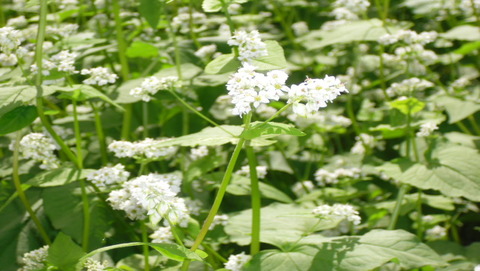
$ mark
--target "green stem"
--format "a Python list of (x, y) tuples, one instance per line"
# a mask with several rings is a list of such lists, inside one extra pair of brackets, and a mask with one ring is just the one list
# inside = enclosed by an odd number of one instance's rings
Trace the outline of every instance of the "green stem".
[[(221, 183), (213, 204), (199, 234), (198, 235), (193, 245), (189, 250), (194, 251), (199, 247), (209, 230), (209, 228), (213, 221), (215, 216), (217, 213), (221, 204), (226, 191), (228, 185), (232, 176), (234, 168), (241, 150), (245, 142), (245, 138), (240, 138), (236, 146), (228, 164), (227, 168)], [(251, 112), (245, 118), (245, 129), (246, 131), (249, 127), (251, 119)], [(185, 260), (182, 266), (182, 271), (188, 270), (190, 260)]]
[(14, 146), (12, 175), (15, 188), (20, 199), (29, 215), (36, 226), (39, 232), (45, 243), (49, 245), (52, 243), (48, 235), (42, 225), (40, 221), (33, 210), (29, 201), (23, 189), (22, 188), (19, 173), (19, 152), (21, 136), (21, 132), (19, 130), (16, 134), (15, 147)]
[(421, 241), (423, 237), (423, 221), (422, 216), (423, 218), (422, 205), (422, 191), (418, 191), (417, 204), (416, 209), (417, 207), (417, 236)]
[(480, 128), (475, 119), (473, 115), (470, 115), (469, 117), (468, 115), (468, 119), (471, 124), (477, 135), (480, 135)]
[(265, 121), (264, 122), (265, 124), (271, 121), (277, 117), (291, 106), (293, 105), (293, 103), (289, 103), (284, 106), (271, 117)]
[(149, 255), (148, 236), (147, 228), (144, 221), (141, 221), (142, 243), (148, 243), (143, 245), (144, 265), (145, 263), (144, 269), (145, 271), (149, 271), (150, 270)]
[(130, 130), (132, 119), (133, 109), (133, 105), (131, 104), (127, 104), (124, 106), (125, 110), (123, 117), (123, 120), (121, 134), (121, 138), (124, 140), (128, 140), (128, 139), (130, 135)]
[[(78, 171), (78, 179), (80, 184), (81, 190), (82, 201), (83, 209), (83, 214), (84, 218), (83, 222), (83, 236), (82, 247), (85, 252), (88, 251), (89, 244), (90, 226), (90, 211), (88, 195), (86, 187), (85, 180), (79, 176), (81, 171)], [(77, 104), (76, 100), (73, 100), (73, 106), (74, 128), (75, 136), (76, 140), (77, 156), (78, 168), (83, 170), (82, 140), (80, 131), (80, 127), (78, 119)]]
[(402, 184), (398, 193), (396, 203), (392, 215), (389, 226), (388, 225), (388, 230), (394, 230), (400, 214), (400, 210), (402, 205), (404, 196), (409, 189), (409, 185), (405, 184)]
[(459, 121), (455, 123), (460, 129), (461, 130), (465, 133), (469, 135), (473, 135), (473, 133), (460, 121)]
[(148, 138), (149, 135), (148, 130), (148, 103), (144, 103), (146, 102), (142, 103), (142, 112), (143, 130), (143, 136), (144, 138)]
[(261, 220), (260, 222), (261, 214), (261, 195), (259, 187), (259, 182), (256, 168), (257, 164), (257, 160), (252, 147), (250, 145), (250, 140), (246, 142), (246, 151), (250, 170), (251, 190), (252, 219), (251, 233), (252, 232), (251, 238), (250, 253), (251, 257), (256, 254), (260, 251), (260, 230)]
[(93, 102), (89, 102), (93, 110), (94, 114), (95, 121), (95, 125), (97, 136), (99, 141), (101, 157), (102, 165), (105, 166), (108, 162), (108, 156), (106, 142), (105, 136), (104, 134), (102, 121), (99, 113), (97, 108), (96, 107)]

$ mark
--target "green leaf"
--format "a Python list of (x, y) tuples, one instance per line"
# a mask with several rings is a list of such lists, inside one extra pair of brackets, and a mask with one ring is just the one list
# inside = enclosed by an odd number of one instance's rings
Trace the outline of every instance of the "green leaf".
[(405, 115), (412, 114), (414, 114), (420, 111), (424, 108), (425, 105), (426, 104), (413, 97), (409, 97), (411, 98), (398, 98), (390, 103), (390, 106), (397, 109), (402, 113)]
[(469, 25), (462, 25), (455, 27), (446, 32), (447, 33), (440, 34), (440, 37), (447, 39), (465, 40), (470, 41), (476, 41), (480, 40), (480, 28), (475, 26)]
[(148, 22), (153, 29), (156, 29), (158, 25), (161, 16), (163, 12), (163, 0), (140, 0), (139, 8), (139, 12), (142, 17)]
[(240, 61), (236, 58), (234, 54), (226, 54), (218, 57), (209, 62), (205, 68), (205, 73), (208, 74), (221, 74), (236, 71), (241, 65)]
[[(249, 271), (255, 271), (259, 270), (266, 271), (303, 271), (314, 270), (312, 264), (318, 249), (308, 245), (297, 246), (292, 249), (288, 251), (272, 250), (264, 250), (254, 256), (250, 262), (246, 264), (242, 270)], [(322, 270), (324, 270), (322, 266)]]
[(480, 41), (476, 41), (472, 42), (463, 44), (460, 48), (454, 51), (453, 53), (457, 54), (464, 55), (468, 54), (480, 48)]
[(163, 255), (173, 260), (178, 261), (183, 261), (186, 259), (201, 261), (203, 261), (203, 256), (207, 256), (205, 252), (199, 250), (195, 252), (193, 252), (186, 248), (177, 244), (149, 244), (150, 246), (159, 252)]
[(70, 167), (63, 167), (59, 168), (37, 174), (36, 176), (26, 182), (26, 184), (33, 185), (31, 186), (46, 187), (61, 186), (84, 178), (90, 173), (94, 171), (90, 169), (84, 169), (80, 170), (76, 168)]
[[(251, 195), (251, 188), (250, 179), (246, 177), (237, 175), (235, 174), (227, 188), (227, 192), (234, 195)], [(292, 199), (287, 195), (273, 186), (260, 182), (259, 183), (260, 190), (262, 197), (276, 200), (285, 203), (293, 203)], [(224, 174), (219, 174), (222, 176)]]
[(202, 4), (202, 9), (206, 12), (217, 12), (221, 10), (222, 6), (222, 4), (220, 0), (204, 0)]
[(440, 96), (434, 99), (435, 103), (439, 105), (444, 107), (449, 117), (449, 124), (455, 123), (466, 118), (471, 115), (480, 110), (480, 104), (473, 101), (468, 101), (453, 97), (447, 96)]
[(306, 134), (301, 131), (295, 128), (293, 125), (273, 122), (263, 123), (265, 122), (253, 122), (250, 128), (242, 133), (240, 137), (250, 140), (261, 136), (270, 135), (283, 135), (303, 136)]
[(384, 27), (382, 21), (378, 19), (373, 19), (369, 20), (363, 20), (348, 22), (339, 26), (332, 30), (318, 30), (310, 31), (310, 33), (298, 40), (309, 50), (319, 49), (328, 45), (344, 43), (349, 43), (355, 41), (377, 41), (382, 36), (386, 34), (395, 34), (397, 31), (407, 27), (398, 25)]
[(0, 135), (4, 135), (13, 132), (17, 131), (31, 124), (37, 117), (37, 112), (36, 107), (31, 105), (21, 106), (14, 109), (6, 113), (0, 117)]
[(428, 165), (419, 164), (406, 159), (396, 159), (377, 168), (386, 173), (389, 177), (422, 189), (432, 189), (437, 190), (445, 195), (453, 197), (463, 197), (475, 201), (480, 201), (480, 179), (477, 177), (480, 176), (480, 167), (478, 167), (478, 161), (480, 161), (480, 155), (477, 150), (462, 146), (456, 145), (440, 145), (433, 150)]
[[(285, 243), (297, 241), (303, 237), (316, 231), (328, 229), (336, 227), (340, 221), (336, 220), (320, 220), (311, 214), (312, 209), (303, 207), (293, 204), (281, 204), (275, 203), (261, 208), (261, 232), (260, 236), (261, 242), (275, 245), (281, 248)], [(230, 237), (231, 241), (243, 246), (249, 244), (251, 240), (251, 208), (235, 214), (229, 214), (230, 218), (228, 224), (224, 227), (225, 231)]]
[(447, 264), (430, 248), (418, 240), (414, 234), (401, 230), (373, 230), (362, 236), (354, 236), (335, 238), (330, 242), (324, 242), (321, 244), (316, 244), (319, 250), (313, 261), (312, 266), (322, 266), (322, 270), (357, 271), (371, 270), (381, 266), (395, 259), (404, 270), (409, 270), (429, 265), (432, 266), (443, 266)]
[(99, 98), (123, 111), (123, 108), (113, 101), (107, 96), (95, 88), (91, 86), (82, 84), (77, 84), (67, 87), (56, 87), (55, 89), (63, 93), (59, 95), (59, 98), (63, 98), (68, 99), (79, 101), (83, 101), (94, 98)]
[(258, 58), (254, 59), (249, 62), (256, 67), (258, 71), (264, 71), (280, 69), (285, 69), (287, 66), (287, 62), (285, 58), (283, 49), (277, 41), (267, 40), (265, 42), (268, 55)]
[(190, 164), (187, 170), (184, 175), (184, 178), (187, 183), (191, 181), (200, 176), (204, 175), (208, 172), (226, 163), (226, 160), (224, 156), (220, 155), (209, 155), (205, 157), (194, 161)]
[(60, 232), (57, 236), (52, 245), (49, 247), (47, 260), (51, 264), (55, 266), (60, 270), (65, 271), (75, 270), (75, 266), (82, 256), (85, 255), (81, 247), (79, 247), (76, 243), (72, 241), (71, 237)]
[[(0, 87), (0, 107), (2, 107), (15, 102), (19, 101), (24, 102), (28, 102), (33, 99), (37, 97), (37, 89), (33, 86), (7, 86), (3, 87)], [(46, 96), (51, 94), (55, 92), (55, 89), (51, 86), (44, 86), (42, 96)]]
[(135, 41), (127, 48), (126, 53), (126, 55), (130, 58), (137, 58), (135, 57), (142, 58), (154, 58), (158, 56), (159, 55), (158, 48), (151, 44), (140, 41)]

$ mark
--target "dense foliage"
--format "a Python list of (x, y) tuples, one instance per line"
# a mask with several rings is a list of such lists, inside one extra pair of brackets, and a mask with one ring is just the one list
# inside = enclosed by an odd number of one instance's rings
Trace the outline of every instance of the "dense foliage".
[(2, 270), (281, 270), (480, 270), (480, 155), (478, 151), (480, 135), (480, 88), (478, 81), (480, 62), (480, 1), (476, 0), (331, 0), (138, 0), (4, 0), (0, 5), (0, 264)]

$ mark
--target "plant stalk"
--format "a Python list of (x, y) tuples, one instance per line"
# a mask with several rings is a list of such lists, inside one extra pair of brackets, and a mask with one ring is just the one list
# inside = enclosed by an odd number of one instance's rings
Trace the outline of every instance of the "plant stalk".
[(250, 140), (246, 142), (246, 151), (250, 170), (251, 190), (252, 219), (251, 233), (252, 233), (251, 237), (250, 254), (252, 256), (256, 254), (260, 251), (260, 244), (261, 208), (261, 195), (259, 187), (259, 182), (256, 168), (257, 164), (257, 160), (253, 149), (250, 145)]

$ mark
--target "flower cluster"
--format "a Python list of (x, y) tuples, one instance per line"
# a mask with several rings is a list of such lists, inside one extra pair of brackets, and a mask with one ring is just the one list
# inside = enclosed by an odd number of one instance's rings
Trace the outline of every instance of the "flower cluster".
[(374, 136), (363, 133), (355, 137), (356, 141), (354, 145), (351, 150), (351, 153), (363, 155), (369, 150), (371, 150), (376, 147), (382, 147), (382, 142), (378, 142), (376, 141)]
[(378, 39), (381, 44), (388, 45), (396, 43), (400, 41), (409, 44), (415, 44), (415, 43), (423, 45), (430, 43), (436, 40), (438, 33), (434, 31), (417, 33), (417, 32), (410, 30), (401, 30), (393, 34), (386, 34)]
[(121, 158), (128, 157), (132, 157), (138, 159), (145, 158), (154, 160), (169, 157), (175, 153), (176, 153), (177, 149), (176, 147), (157, 147), (158, 144), (169, 139), (161, 139), (157, 140), (149, 138), (137, 142), (121, 141), (113, 141), (108, 147), (109, 150), (114, 153), (116, 157)]
[(435, 225), (434, 227), (425, 231), (425, 238), (430, 241), (443, 239), (443, 238), (447, 236), (447, 232), (446, 228), (439, 225)]
[(370, 6), (370, 2), (366, 0), (336, 0), (333, 4), (334, 10), (330, 13), (338, 20), (358, 20), (360, 15), (366, 12), (369, 6)]
[(188, 7), (183, 7), (178, 9), (178, 15), (172, 19), (172, 27), (177, 30), (178, 30), (182, 33), (188, 33), (191, 31), (190, 27), (193, 27), (192, 32), (200, 32), (207, 29), (207, 16), (203, 13), (197, 12), (192, 10)]
[(81, 72), (82, 75), (90, 75), (90, 77), (84, 80), (83, 83), (90, 85), (95, 85), (102, 86), (111, 83), (111, 84), (115, 83), (117, 78), (119, 77), (115, 74), (110, 72), (107, 68), (101, 67), (95, 67), (97, 68), (86, 69), (82, 69)]
[(337, 184), (341, 178), (348, 178), (355, 179), (361, 177), (361, 170), (358, 168), (340, 168), (338, 169), (337, 169), (332, 172), (322, 169), (317, 170), (314, 175), (317, 182), (319, 186), (324, 186), (327, 184)]
[(175, 196), (180, 192), (181, 178), (178, 174), (174, 173), (168, 174), (156, 174), (152, 173), (148, 175), (142, 175), (123, 184), (122, 189), (112, 191), (109, 195), (108, 200), (114, 209), (125, 211), (128, 217), (133, 220), (138, 219), (143, 219), (148, 215), (154, 224), (158, 223), (164, 217), (169, 223), (178, 224), (184, 228), (188, 223), (189, 217), (188, 210), (183, 199)]
[(152, 243), (173, 243), (174, 237), (172, 233), (171, 228), (170, 226), (166, 226), (164, 227), (160, 227), (152, 233), (149, 237), (152, 238)]
[(0, 28), (0, 50), (6, 53), (10, 53), (17, 49), (18, 47), (21, 43), (20, 38), (20, 32), (12, 27), (6, 26), (8, 27), (4, 27)]
[(225, 269), (233, 271), (238, 271), (242, 270), (242, 268), (251, 258), (251, 256), (250, 255), (246, 255), (243, 251), (242, 253), (234, 255), (230, 255), (227, 262), (223, 265), (225, 265)]
[[(324, 79), (312, 79), (308, 78), (302, 83), (298, 85), (292, 85), (288, 93), (289, 98), (287, 102), (293, 104), (293, 112), (299, 115), (305, 116), (319, 110), (319, 108), (323, 108), (327, 106), (327, 102), (331, 102), (343, 92), (348, 92), (344, 85), (336, 77), (326, 75)], [(306, 103), (301, 103), (303, 101)]]
[(43, 269), (46, 267), (45, 263), (47, 259), (49, 246), (47, 245), (38, 249), (28, 252), (24, 254), (20, 262), (24, 265), (17, 271), (31, 271)]
[(433, 131), (438, 129), (438, 127), (434, 121), (431, 121), (421, 124), (419, 132), (416, 133), (417, 136), (422, 137), (426, 137), (430, 135)]
[[(19, 143), (19, 151), (23, 159), (32, 159), (36, 161), (41, 163), (40, 168), (49, 170), (59, 167), (59, 162), (54, 153), (57, 148), (52, 139), (41, 133), (30, 133), (22, 138)], [(9, 146), (12, 151), (14, 150), (14, 145), (13, 143)]]
[(297, 36), (301, 36), (306, 34), (309, 32), (309, 28), (306, 22), (304, 21), (300, 21), (291, 25), (293, 31), (296, 37)]
[(71, 53), (67, 50), (64, 50), (53, 56), (51, 59), (56, 65), (58, 71), (73, 73), (76, 73), (74, 65), (75, 59), (78, 55), (77, 53)]
[(241, 30), (239, 31), (235, 31), (234, 36), (227, 41), (230, 46), (238, 46), (239, 50), (239, 60), (243, 62), (248, 62), (252, 60), (263, 56), (267, 56), (268, 54), (265, 43), (261, 40), (259, 32), (256, 29), (248, 33), (245, 31)]
[(298, 182), (295, 183), (292, 188), (293, 193), (298, 197), (300, 197), (306, 194), (315, 188), (314, 182), (307, 180), (306, 181)]
[(178, 77), (174, 76), (171, 76), (158, 79), (157, 77), (153, 76), (147, 78), (142, 82), (140, 87), (133, 88), (130, 92), (130, 95), (140, 98), (146, 102), (150, 101), (152, 97), (151, 96), (155, 95), (158, 91), (163, 90), (170, 88), (175, 85), (178, 81)]
[(112, 167), (104, 167), (89, 174), (86, 178), (93, 183), (98, 187), (105, 187), (112, 184), (123, 183), (127, 181), (130, 175), (130, 173), (123, 168), (125, 167), (121, 164), (118, 164)]
[(200, 58), (204, 58), (208, 57), (212, 55), (216, 52), (217, 48), (218, 47), (214, 44), (209, 45), (203, 46), (200, 48), (194, 53), (195, 55), (196, 56)]
[(192, 160), (197, 160), (208, 155), (209, 153), (208, 147), (206, 146), (199, 146), (198, 148), (194, 148), (190, 150), (190, 155), (189, 155)]
[(398, 83), (393, 83), (386, 91), (388, 95), (392, 97), (393, 96), (397, 95), (402, 96), (406, 96), (410, 95), (413, 91), (421, 91), (427, 88), (433, 87), (434, 85), (433, 83), (427, 80), (414, 77), (412, 78), (406, 79)]
[[(262, 179), (263, 179), (266, 177), (267, 173), (267, 167), (265, 166), (256, 166), (257, 176), (257, 178)], [(243, 176), (250, 177), (250, 169), (248, 165), (244, 166), (243, 166), (235, 173)]]
[(295, 123), (298, 127), (302, 128), (306, 128), (310, 126), (314, 126), (322, 129), (329, 130), (335, 129), (337, 127), (346, 127), (351, 126), (352, 122), (349, 118), (339, 115), (333, 114), (326, 112), (316, 112), (311, 114), (306, 119), (304, 116), (300, 116), (296, 114), (292, 114), (288, 115), (288, 119)]
[(322, 205), (315, 208), (312, 212), (315, 216), (326, 219), (338, 219), (342, 220), (345, 219), (351, 222), (355, 225), (360, 224), (361, 220), (358, 211), (355, 210), (353, 206), (346, 204), (334, 204), (333, 206), (327, 205)]
[(89, 258), (88, 258), (83, 265), (86, 270), (87, 271), (102, 271), (106, 269), (107, 267), (107, 262), (102, 263), (96, 260)]
[(228, 95), (232, 98), (232, 102), (235, 106), (231, 113), (241, 116), (251, 111), (252, 107), (257, 108), (262, 104), (266, 104), (273, 100), (277, 101), (289, 88), (285, 84), (288, 76), (285, 72), (278, 70), (271, 71), (265, 74), (255, 72), (255, 67), (246, 63), (236, 73), (232, 75), (226, 86), (228, 91)]

